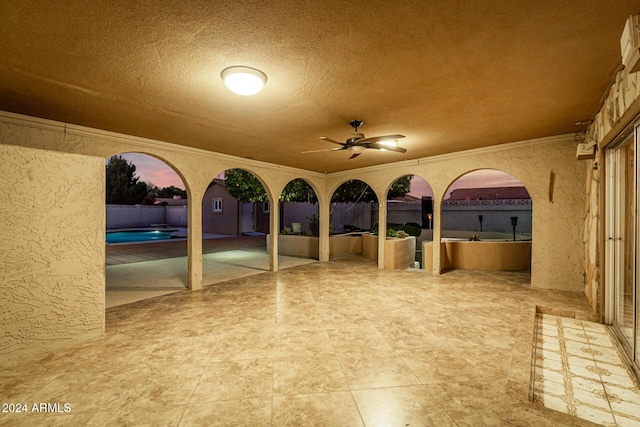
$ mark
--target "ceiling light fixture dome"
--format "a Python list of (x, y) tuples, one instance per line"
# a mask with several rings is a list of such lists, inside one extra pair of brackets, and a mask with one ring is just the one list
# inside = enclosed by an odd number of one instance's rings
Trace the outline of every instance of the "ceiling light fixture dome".
[(266, 74), (259, 70), (250, 67), (242, 66), (230, 66), (221, 71), (221, 77), (229, 89), (235, 93), (244, 96), (248, 96), (253, 95), (261, 91), (267, 80)]

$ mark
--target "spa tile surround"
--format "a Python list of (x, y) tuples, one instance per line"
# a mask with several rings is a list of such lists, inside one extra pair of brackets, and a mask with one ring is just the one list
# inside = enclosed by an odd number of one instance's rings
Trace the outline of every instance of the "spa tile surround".
[(584, 294), (531, 289), (527, 273), (454, 271), (436, 277), (416, 271), (379, 270), (374, 262), (350, 255), (325, 263), (316, 263), (209, 286), (201, 291), (186, 291), (107, 310), (105, 336), (37, 358), (10, 361), (0, 372), (0, 392), (3, 402), (70, 404), (70, 412), (48, 413), (0, 413), (0, 426), (62, 425), (114, 426), (119, 425), (189, 426), (202, 425), (267, 426), (303, 425), (384, 426), (586, 426), (592, 423), (529, 401), (536, 309), (537, 305), (590, 315)]

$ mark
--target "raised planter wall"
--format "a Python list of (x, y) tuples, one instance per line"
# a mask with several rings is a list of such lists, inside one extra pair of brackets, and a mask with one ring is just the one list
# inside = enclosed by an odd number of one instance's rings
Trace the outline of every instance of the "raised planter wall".
[[(319, 259), (319, 237), (297, 235), (278, 235), (278, 254), (280, 255), (293, 256), (306, 258)], [(270, 235), (267, 235), (266, 243), (267, 247), (267, 251), (269, 251), (270, 243)]]
[(378, 236), (371, 234), (362, 234), (362, 256), (368, 259), (374, 260), (378, 260)]
[(385, 245), (384, 268), (389, 269), (406, 269), (412, 267), (415, 259), (416, 243), (416, 239), (413, 235), (405, 238), (386, 238)]
[[(415, 261), (416, 243), (416, 237), (410, 236), (405, 238), (386, 238), (385, 243), (385, 253), (384, 268), (393, 269), (404, 269), (412, 267)], [(378, 260), (378, 236), (370, 234), (362, 234), (362, 256), (369, 259)]]
[(362, 240), (360, 235), (333, 235), (335, 236), (330, 236), (329, 241), (330, 256), (340, 256), (353, 253), (356, 254), (361, 254), (362, 250)]
[[(330, 246), (330, 256), (334, 257), (349, 254), (360, 254), (367, 259), (378, 260), (378, 236), (369, 234), (357, 235), (349, 235), (338, 235), (330, 236), (329, 242)], [(387, 238), (385, 242), (385, 268), (394, 269), (405, 269), (413, 266), (416, 246), (415, 236), (405, 238)], [(279, 235), (278, 248), (279, 255), (292, 256), (315, 259), (319, 259), (319, 237), (292, 235)], [(269, 250), (271, 236), (267, 235), (266, 243), (268, 252)]]
[[(531, 241), (503, 241), (499, 242), (491, 241), (441, 241), (441, 269), (459, 269), (493, 271), (522, 271), (531, 269)], [(423, 242), (423, 267), (430, 272), (433, 266), (433, 242)]]

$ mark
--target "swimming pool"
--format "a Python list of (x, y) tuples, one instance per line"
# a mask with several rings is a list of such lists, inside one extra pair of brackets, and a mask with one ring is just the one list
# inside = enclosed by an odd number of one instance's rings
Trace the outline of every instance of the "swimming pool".
[(124, 231), (106, 232), (106, 243), (122, 243), (145, 242), (170, 239), (172, 238), (171, 234), (177, 230), (132, 230), (128, 231)]

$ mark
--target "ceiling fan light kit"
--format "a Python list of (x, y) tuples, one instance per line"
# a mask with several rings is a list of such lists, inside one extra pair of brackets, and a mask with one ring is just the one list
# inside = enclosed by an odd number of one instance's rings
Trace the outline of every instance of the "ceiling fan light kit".
[(397, 146), (397, 141), (395, 140), (382, 140), (384, 141), (379, 141), (378, 144), (381, 145), (386, 146), (393, 147)]
[(221, 77), (227, 87), (234, 93), (244, 96), (250, 96), (260, 92), (263, 88), (267, 81), (267, 75), (261, 71), (254, 68), (243, 66), (230, 66), (221, 71)]
[(382, 151), (391, 151), (404, 153), (408, 150), (397, 146), (397, 139), (404, 138), (404, 135), (396, 134), (365, 138), (364, 134), (358, 132), (358, 128), (363, 124), (363, 120), (353, 120), (349, 123), (354, 129), (354, 133), (344, 142), (335, 141), (327, 137), (320, 137), (320, 139), (342, 146), (340, 148), (336, 148), (320, 150), (303, 151), (302, 153), (310, 153), (328, 151), (332, 151), (349, 150), (353, 155), (348, 159), (353, 159), (361, 154), (367, 149), (376, 149)]

